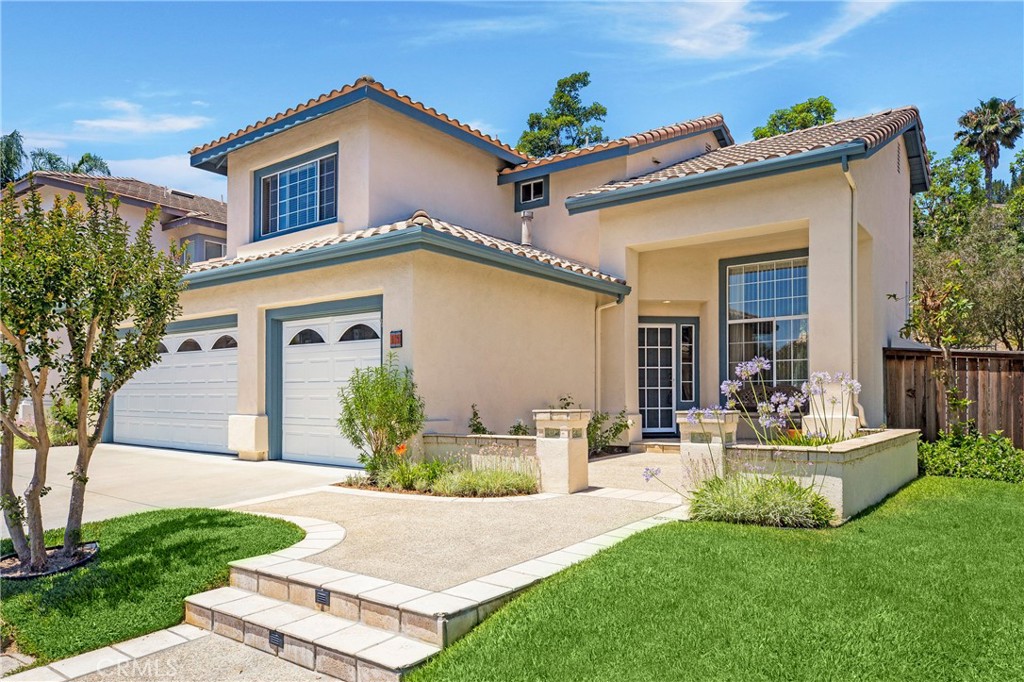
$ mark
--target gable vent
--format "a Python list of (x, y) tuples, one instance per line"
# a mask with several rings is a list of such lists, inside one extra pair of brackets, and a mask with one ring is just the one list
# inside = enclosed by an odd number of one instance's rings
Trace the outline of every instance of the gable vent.
[(902, 145), (899, 140), (897, 143), (897, 152), (896, 161), (897, 171), (899, 175), (903, 171), (901, 170), (902, 158)]
[(707, 153), (712, 151), (713, 149), (712, 144), (711, 146), (710, 142), (706, 142), (705, 145), (705, 152)]

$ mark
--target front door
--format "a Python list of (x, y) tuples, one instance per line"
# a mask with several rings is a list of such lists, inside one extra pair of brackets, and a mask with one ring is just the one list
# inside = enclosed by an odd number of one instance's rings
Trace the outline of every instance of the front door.
[(674, 434), (678, 431), (674, 412), (696, 406), (698, 397), (698, 322), (696, 318), (643, 318), (638, 328), (638, 372), (639, 406), (643, 434), (653, 436)]

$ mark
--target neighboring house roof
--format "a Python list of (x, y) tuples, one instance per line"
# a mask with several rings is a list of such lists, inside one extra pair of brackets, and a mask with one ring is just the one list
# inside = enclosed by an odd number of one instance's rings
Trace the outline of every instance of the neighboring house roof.
[(706, 116), (661, 127), (609, 141), (578, 148), (550, 156), (535, 158), (500, 172), (499, 184), (525, 179), (575, 166), (621, 156), (706, 132), (714, 133), (720, 146), (728, 146), (735, 143), (721, 113)]
[(830, 163), (839, 163), (867, 156), (902, 135), (910, 161), (911, 192), (925, 191), (930, 184), (930, 172), (920, 116), (916, 107), (903, 107), (717, 149), (671, 166), (626, 180), (611, 182), (576, 194), (565, 200), (571, 214), (615, 204), (636, 201), (781, 172), (800, 170)]
[(16, 182), (16, 193), (21, 194), (28, 190), (31, 181), (38, 185), (46, 185), (82, 193), (86, 187), (98, 188), (102, 184), (108, 192), (119, 197), (122, 202), (150, 208), (158, 205), (168, 213), (179, 217), (172, 222), (179, 223), (187, 219), (202, 220), (225, 227), (227, 220), (227, 204), (221, 201), (141, 181), (134, 178), (105, 176), (49, 171), (36, 171)]
[(519, 163), (530, 158), (507, 144), (451, 117), (384, 86), (370, 76), (362, 76), (353, 83), (315, 98), (198, 147), (190, 151), (192, 165), (226, 175), (226, 156), (230, 152), (269, 136), (367, 99), (382, 104), (492, 153), (510, 163)]
[(218, 284), (233, 280), (276, 274), (349, 260), (394, 253), (420, 248), (497, 265), (613, 295), (623, 295), (630, 291), (624, 280), (601, 272), (588, 266), (533, 247), (514, 243), (430, 217), (426, 212), (419, 210), (406, 220), (335, 236), (307, 241), (276, 249), (232, 258), (215, 259), (193, 264), (186, 278), (192, 287)]

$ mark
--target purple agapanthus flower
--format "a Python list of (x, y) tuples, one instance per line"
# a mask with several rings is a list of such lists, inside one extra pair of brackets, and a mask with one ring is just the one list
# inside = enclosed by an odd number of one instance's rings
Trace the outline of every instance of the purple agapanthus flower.
[(699, 412), (698, 408), (694, 407), (687, 410), (686, 416), (687, 422), (691, 424), (695, 424), (699, 423)]
[(727, 380), (722, 382), (720, 389), (723, 396), (733, 395), (739, 392), (742, 387), (742, 382), (738, 380)]
[(644, 481), (648, 483), (653, 479), (661, 475), (661, 468), (653, 467), (645, 467), (643, 474)]

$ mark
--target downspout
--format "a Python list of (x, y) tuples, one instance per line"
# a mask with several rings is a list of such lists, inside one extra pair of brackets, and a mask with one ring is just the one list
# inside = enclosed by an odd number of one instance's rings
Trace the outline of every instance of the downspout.
[[(850, 324), (851, 373), (856, 380), (859, 375), (859, 366), (857, 338), (858, 334), (858, 232), (856, 216), (856, 197), (857, 187), (849, 168), (849, 156), (842, 155), (842, 172), (848, 183), (850, 190), (850, 302), (851, 307)], [(853, 404), (856, 409), (860, 426), (867, 427), (867, 422), (864, 409), (856, 395), (853, 395)]]
[(621, 294), (616, 297), (616, 300), (602, 305), (598, 305), (595, 310), (595, 384), (594, 407), (595, 413), (600, 411), (601, 385), (601, 367), (602, 363), (601, 350), (601, 312), (607, 309), (621, 304), (625, 298)]

